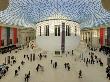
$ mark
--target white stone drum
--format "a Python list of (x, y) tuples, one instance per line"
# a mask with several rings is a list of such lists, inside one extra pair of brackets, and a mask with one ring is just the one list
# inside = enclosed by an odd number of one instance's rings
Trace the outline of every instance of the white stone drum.
[[(36, 42), (38, 46), (39, 47), (44, 50), (49, 51), (61, 51), (62, 39), (62, 37), (65, 37), (63, 45), (64, 45), (65, 49), (65, 51), (70, 51), (75, 49), (79, 46), (80, 40), (80, 25), (76, 22), (68, 20), (66, 17), (60, 16), (54, 16), (50, 17), (48, 18), (50, 19), (42, 21), (36, 24)], [(65, 29), (65, 33), (66, 34), (62, 35), (62, 23), (66, 24), (65, 25), (64, 27)]]

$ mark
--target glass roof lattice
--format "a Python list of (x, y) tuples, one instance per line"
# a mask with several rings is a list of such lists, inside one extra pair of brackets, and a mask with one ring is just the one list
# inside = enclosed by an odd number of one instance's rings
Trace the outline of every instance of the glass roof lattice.
[(55, 14), (60, 13), (61, 15), (66, 17), (70, 19), (70, 20), (77, 21), (79, 24), (80, 22), (81, 27), (92, 27), (104, 24), (110, 23), (110, 12), (107, 12), (103, 7), (101, 3), (101, 0), (10, 0), (8, 8), (5, 10), (0, 12), (0, 22), (6, 24), (10, 25), (14, 25), (28, 27), (34, 27), (37, 22), (45, 20), (49, 17)]

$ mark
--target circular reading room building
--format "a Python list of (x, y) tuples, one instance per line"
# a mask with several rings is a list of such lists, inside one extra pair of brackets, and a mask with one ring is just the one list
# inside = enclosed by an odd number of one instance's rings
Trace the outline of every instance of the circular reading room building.
[(57, 14), (58, 15), (54, 15), (50, 17), (49, 16), (47, 20), (41, 21), (36, 24), (36, 43), (38, 46), (39, 47), (44, 50), (50, 52), (57, 52), (64, 53), (68, 51), (74, 50), (75, 49), (79, 46), (80, 40), (80, 26), (77, 22), (69, 20), (67, 17)]

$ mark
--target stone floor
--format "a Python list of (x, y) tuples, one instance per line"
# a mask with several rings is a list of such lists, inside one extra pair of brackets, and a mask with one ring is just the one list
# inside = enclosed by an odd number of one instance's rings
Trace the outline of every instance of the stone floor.
[[(24, 82), (25, 73), (27, 74), (30, 69), (31, 75), (29, 81), (30, 82), (110, 82), (106, 77), (105, 69), (107, 65), (106, 66), (107, 61), (107, 57), (101, 53), (97, 51), (95, 51), (95, 55), (96, 55), (100, 58), (101, 58), (104, 63), (104, 66), (102, 67), (101, 68), (99, 64), (92, 64), (94, 65), (89, 64), (87, 68), (86, 64), (81, 60), (80, 59), (78, 55), (77, 57), (77, 50), (76, 52), (73, 56), (70, 54), (69, 53), (66, 58), (66, 55), (62, 55), (62, 57), (57, 57), (53, 54), (47, 54), (47, 58), (43, 58), (40, 61), (37, 52), (36, 53), (36, 60), (32, 62), (28, 61), (28, 60), (23, 58), (24, 54), (28, 54), (28, 55), (33, 52), (29, 50), (31, 49), (24, 48), (26, 49), (24, 49), (17, 52), (19, 53), (15, 53), (13, 50), (11, 54), (7, 53), (3, 55), (1, 53), (0, 56), (0, 63), (3, 63), (6, 56), (10, 55), (14, 55), (16, 57), (17, 63), (11, 66), (9, 64), (9, 70), (6, 75), (6, 76), (1, 79), (0, 82)], [(36, 67), (38, 63), (44, 66), (44, 72), (42, 71), (37, 72), (36, 69)], [(58, 62), (58, 66), (57, 69), (54, 69), (50, 61), (52, 58), (53, 62), (57, 61)], [(69, 71), (64, 68), (64, 64), (65, 62), (69, 62), (71, 67), (70, 71)], [(19, 67), (17, 66), (21, 66), (21, 70), (18, 73), (19, 75), (15, 77), (14, 74), (15, 70)], [(81, 69), (83, 74), (83, 78), (79, 79), (78, 76), (79, 70)], [(86, 49), (86, 51), (82, 53), (84, 53), (84, 57), (88, 57), (89, 49)], [(23, 60), (26, 62), (22, 67), (21, 62)], [(80, 52), (79, 50), (78, 53)]]

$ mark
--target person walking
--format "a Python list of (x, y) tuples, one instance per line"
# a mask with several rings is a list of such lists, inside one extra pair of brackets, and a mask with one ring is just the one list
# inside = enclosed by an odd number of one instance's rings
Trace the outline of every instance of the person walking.
[(80, 69), (79, 74), (79, 78), (82, 78), (82, 71)]

